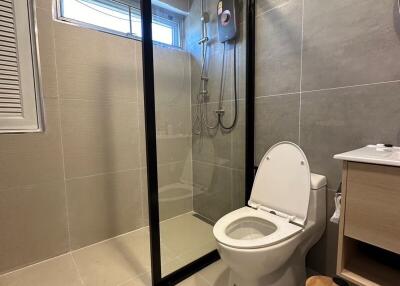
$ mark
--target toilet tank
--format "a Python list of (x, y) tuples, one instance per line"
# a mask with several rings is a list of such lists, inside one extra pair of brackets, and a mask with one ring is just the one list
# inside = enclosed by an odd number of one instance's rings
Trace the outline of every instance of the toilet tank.
[(313, 173), (311, 173), (311, 189), (314, 190), (321, 190), (319, 189), (325, 190), (325, 188), (327, 184), (326, 178), (325, 176)]
[(325, 225), (326, 217), (326, 191), (327, 181), (325, 176), (317, 174), (311, 173), (311, 188), (309, 205), (308, 214), (308, 222), (313, 222), (319, 224)]

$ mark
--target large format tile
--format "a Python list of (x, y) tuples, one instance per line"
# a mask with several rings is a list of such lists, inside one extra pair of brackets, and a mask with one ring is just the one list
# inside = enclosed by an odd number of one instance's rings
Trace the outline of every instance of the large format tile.
[(160, 220), (164, 220), (193, 210), (193, 188), (191, 174), (191, 162), (185, 163), (185, 161), (158, 166), (158, 175), (159, 197), (159, 210)]
[(209, 286), (209, 285), (205, 279), (199, 275), (196, 274), (186, 279), (178, 284), (176, 285), (181, 286)]
[(300, 101), (299, 94), (293, 94), (291, 95), (274, 96), (259, 98), (256, 99), (255, 112), (255, 157), (256, 164), (259, 164), (264, 154), (272, 145), (281, 141), (291, 141), (298, 144), (299, 130), (299, 109)]
[(228, 286), (229, 278), (229, 270), (227, 266), (222, 260), (217, 260), (219, 261), (215, 262), (197, 273), (204, 278), (210, 285), (215, 286)]
[(278, 8), (282, 6), (283, 5), (287, 4), (291, 1), (289, 0), (259, 0), (255, 2), (256, 6), (256, 16), (261, 16), (259, 15), (265, 13), (273, 9)]
[(192, 138), (188, 135), (181, 136), (157, 135), (157, 154), (158, 164), (162, 164), (175, 162), (180, 161), (184, 161), (191, 157), (192, 148), (191, 144)]
[(217, 221), (221, 217), (232, 210), (231, 199), (230, 201), (232, 190), (232, 177), (231, 169), (207, 163), (203, 163), (198, 161), (193, 161), (193, 173), (194, 195), (193, 203), (194, 211), (207, 218), (213, 221)]
[(334, 212), (335, 207), (334, 204), (334, 197), (336, 193), (336, 190), (328, 190), (326, 197), (327, 201), (326, 220), (326, 228), (324, 233), (322, 237), (310, 250), (307, 256), (306, 265), (313, 270), (324, 274), (332, 277), (336, 275), (336, 259), (331, 259), (337, 257), (338, 233), (338, 224), (330, 222), (330, 218)]
[[(236, 124), (230, 133), (231, 135), (231, 167), (237, 169), (245, 169), (246, 134), (246, 100), (238, 100), (237, 105), (237, 120)], [(235, 102), (232, 102), (232, 111), (235, 107)]]
[(395, 80), (400, 79), (400, 67), (395, 59), (400, 58), (400, 17), (396, 1), (388, 0), (376, 1), (370, 0), (320, 1), (316, 0), (305, 0), (303, 66), (302, 90), (311, 90), (368, 83)]
[(329, 188), (336, 189), (341, 177), (341, 162), (332, 158), (334, 154), (362, 147), (368, 144), (382, 143), (390, 143), (398, 146), (400, 136), (398, 122), (400, 118), (400, 83), (389, 83), (369, 86), (347, 88), (307, 93), (302, 95), (301, 129), (301, 145), (307, 156), (310, 163), (311, 171), (327, 176)]
[(129, 280), (137, 276), (148, 272), (150, 265), (150, 253), (148, 231), (143, 229), (130, 234), (119, 237), (94, 245), (74, 251), (73, 255), (82, 278), (86, 286), (99, 286), (118, 285)]
[[(193, 150), (192, 152), (193, 160), (229, 167), (233, 165), (232, 154), (232, 133), (224, 131), (220, 127), (208, 129), (205, 125), (216, 127), (218, 121), (215, 110), (219, 109), (218, 103), (209, 103), (205, 108), (203, 104), (203, 112), (207, 112), (207, 120), (203, 120), (203, 134), (201, 135), (194, 134), (192, 138), (192, 146)], [(227, 126), (232, 124), (233, 120), (233, 106), (231, 101), (223, 101), (223, 108), (226, 112), (223, 116), (223, 123)], [(199, 105), (192, 105), (192, 113), (197, 114), (199, 119), (202, 113), (201, 113)], [(196, 132), (199, 131), (199, 124), (194, 124)]]
[(57, 72), (58, 73), (59, 93), (61, 97), (71, 99), (83, 99), (106, 100), (113, 99), (135, 101), (137, 100), (137, 89), (138, 85), (137, 80), (136, 50), (137, 46), (136, 41), (122, 37), (101, 32), (90, 29), (86, 29), (68, 24), (58, 22), (54, 23), (56, 46)]
[(71, 240), (71, 247), (74, 249), (112, 237), (138, 228), (143, 225), (141, 193), (140, 186), (139, 170), (130, 171), (106, 174), (75, 179), (67, 180), (67, 189), (69, 209)]
[(64, 182), (61, 180), (43, 183), (17, 187), (12, 187), (8, 189), (0, 189), (0, 227), (1, 231), (0, 240), (0, 251), (1, 255), (0, 264), (0, 273), (5, 272), (31, 264), (63, 253), (68, 250), (67, 231), (67, 222), (65, 205)]
[(38, 49), (40, 58), (41, 80), (41, 86), (43, 93), (44, 97), (58, 97), (57, 81), (56, 62), (54, 39), (54, 34), (52, 12), (50, 9), (46, 9), (38, 8), (36, 11), (37, 22), (38, 40)]
[(186, 51), (158, 46), (154, 46), (154, 54), (155, 98), (157, 107), (161, 107), (164, 105), (183, 105), (190, 106), (190, 95), (190, 73), (189, 56)]
[(164, 221), (160, 225), (160, 235), (161, 241), (169, 251), (178, 256), (182, 256), (198, 247), (200, 247), (215, 241), (212, 232), (212, 226), (209, 224), (194, 216), (192, 212)]
[(0, 286), (76, 286), (83, 286), (71, 255), (67, 253), (67, 255), (60, 256), (17, 271), (0, 277)]
[(256, 18), (256, 60), (255, 74), (256, 90), (256, 96), (261, 96), (293, 92), (298, 92), (300, 88), (301, 52), (301, 42), (302, 0), (291, 0), (288, 4), (264, 14)]
[[(148, 280), (145, 275), (150, 272), (151, 266), (150, 256), (149, 233), (148, 228), (144, 228), (112, 239), (74, 251), (73, 255), (82, 278), (86, 286), (97, 286), (120, 285), (133, 279), (135, 281), (139, 280), (146, 284)], [(171, 263), (175, 258), (162, 244), (161, 248), (162, 252), (162, 259), (163, 263)]]
[(134, 169), (139, 167), (139, 138), (137, 111), (137, 107), (136, 103), (111, 102), (99, 102), (79, 100), (63, 100), (61, 106), (62, 129), (63, 135), (63, 144), (65, 159), (66, 178), (70, 178), (129, 169)]
[(63, 172), (61, 143), (59, 125), (59, 116), (57, 99), (52, 99), (48, 98), (44, 101), (45, 113), (45, 132), (22, 134), (2, 134), (0, 142), (0, 162), (4, 162), (0, 166), (0, 189), (16, 186), (21, 186), (33, 184), (38, 184), (50, 181), (62, 180), (64, 176)]

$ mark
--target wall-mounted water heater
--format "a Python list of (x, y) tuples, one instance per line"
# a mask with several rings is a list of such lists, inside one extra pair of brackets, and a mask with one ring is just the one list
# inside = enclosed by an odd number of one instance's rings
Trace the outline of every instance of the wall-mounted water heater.
[(237, 0), (220, 0), (217, 7), (218, 23), (218, 34), (220, 42), (224, 42), (232, 39), (236, 37), (237, 31), (237, 18), (236, 20), (237, 14)]

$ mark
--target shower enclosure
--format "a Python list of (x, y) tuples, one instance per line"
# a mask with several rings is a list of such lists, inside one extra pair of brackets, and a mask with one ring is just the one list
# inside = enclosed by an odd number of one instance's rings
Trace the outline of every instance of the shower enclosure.
[[(218, 259), (218, 255), (212, 229), (215, 222), (226, 213), (245, 205), (248, 191), (251, 187), (253, 176), (253, 141), (254, 47), (254, 1), (191, 0), (183, 14), (177, 41), (178, 47), (166, 49), (152, 42), (152, 22), (155, 18), (153, 9), (158, 9), (149, 1), (142, 1), (142, 49), (147, 173), (142, 175), (147, 176), (148, 199), (153, 285), (167, 285), (179, 281), (203, 267)], [(222, 32), (227, 18), (235, 22), (234, 31), (227, 39)]]

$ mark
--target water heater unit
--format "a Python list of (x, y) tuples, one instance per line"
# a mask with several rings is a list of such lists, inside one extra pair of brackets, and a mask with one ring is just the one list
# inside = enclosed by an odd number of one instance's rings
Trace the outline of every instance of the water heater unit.
[(217, 7), (218, 23), (218, 34), (220, 42), (224, 42), (229, 40), (234, 39), (237, 33), (237, 21), (236, 17), (237, 11), (237, 0), (220, 0)]

